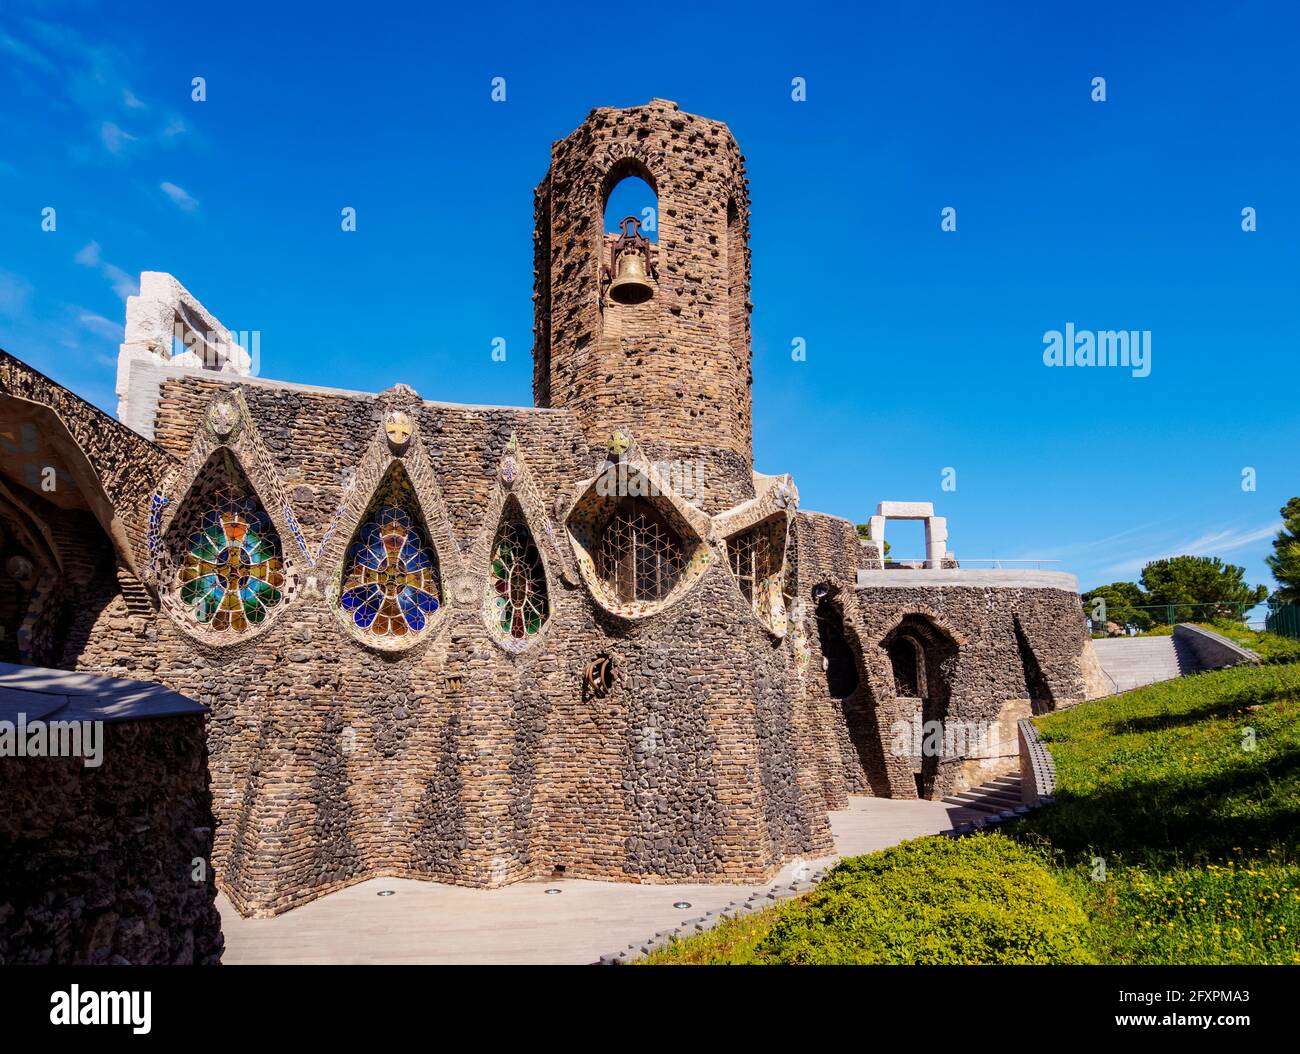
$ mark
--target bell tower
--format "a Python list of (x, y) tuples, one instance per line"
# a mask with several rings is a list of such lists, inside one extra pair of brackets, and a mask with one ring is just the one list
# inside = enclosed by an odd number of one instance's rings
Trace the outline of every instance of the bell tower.
[[(571, 135), (553, 144), (550, 168), (535, 193), (535, 278), (534, 393), (536, 406), (573, 409), (590, 444), (601, 446), (613, 431), (628, 428), (651, 460), (688, 463), (682, 477), (702, 482), (702, 492), (682, 496), (711, 514), (753, 497), (748, 222), (749, 206), (743, 156), (723, 123), (681, 112), (675, 103), (655, 98), (642, 107), (595, 109)], [(657, 194), (657, 243), (648, 242), (635, 222), (624, 221), (621, 234), (604, 233), (604, 209), (614, 187), (628, 175), (643, 178)]]

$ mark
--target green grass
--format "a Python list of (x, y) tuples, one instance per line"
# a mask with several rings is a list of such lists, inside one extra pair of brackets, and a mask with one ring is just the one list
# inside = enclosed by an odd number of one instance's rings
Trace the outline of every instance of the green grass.
[(661, 963), (1058, 962), (1146, 963), (1300, 963), (1300, 679), (1300, 664), (1234, 668), (1158, 684), (1040, 718), (1037, 723), (1057, 762), (1057, 802), (995, 833), (956, 839), (926, 838), (843, 862), (809, 895), (674, 945), (648, 960)]

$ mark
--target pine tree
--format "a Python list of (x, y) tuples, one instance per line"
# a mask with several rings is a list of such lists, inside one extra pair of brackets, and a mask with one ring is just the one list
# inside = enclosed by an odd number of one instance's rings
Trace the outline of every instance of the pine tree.
[(1300, 497), (1292, 497), (1280, 511), (1284, 524), (1273, 543), (1274, 552), (1266, 558), (1266, 563), (1279, 585), (1272, 597), (1280, 603), (1300, 603)]

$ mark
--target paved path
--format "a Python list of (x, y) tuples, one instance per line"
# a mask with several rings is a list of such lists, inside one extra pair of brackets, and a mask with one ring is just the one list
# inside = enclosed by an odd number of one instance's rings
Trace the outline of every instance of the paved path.
[[(789, 882), (796, 864), (791, 863), (771, 883), (752, 885), (643, 885), (573, 879), (525, 881), (491, 891), (406, 879), (370, 879), (271, 919), (241, 919), (223, 895), (217, 898), (226, 938), (225, 963), (527, 963), (588, 964), (605, 954), (782, 881)], [(956, 826), (978, 814), (944, 803), (854, 797), (848, 809), (830, 815), (838, 855), (855, 855)], [(690, 902), (690, 909), (674, 909), (674, 902)], [(378, 897), (379, 890), (393, 890), (393, 896)], [(826, 860), (808, 860), (814, 870)]]

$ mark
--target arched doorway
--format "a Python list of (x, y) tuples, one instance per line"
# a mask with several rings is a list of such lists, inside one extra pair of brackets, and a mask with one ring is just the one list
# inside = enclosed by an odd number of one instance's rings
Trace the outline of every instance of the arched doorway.
[(958, 646), (951, 636), (926, 614), (910, 613), (880, 643), (889, 658), (894, 684), (894, 695), (901, 719), (909, 719), (914, 723), (912, 769), (919, 797), (929, 799), (941, 797), (945, 790), (941, 776), (947, 755), (949, 739), (947, 725), (952, 680), (958, 659)]

